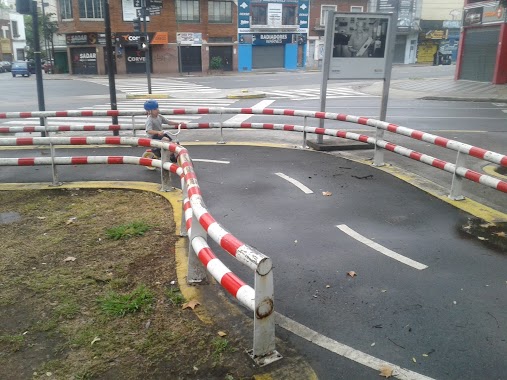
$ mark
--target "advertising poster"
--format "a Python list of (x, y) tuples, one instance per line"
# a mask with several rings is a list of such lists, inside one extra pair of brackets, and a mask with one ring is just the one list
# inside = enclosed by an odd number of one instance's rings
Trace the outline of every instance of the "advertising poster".
[(336, 13), (334, 18), (332, 54), (330, 65), (329, 79), (377, 79), (384, 78), (387, 54), (391, 43), (389, 34), (390, 28), (390, 16), (379, 14), (352, 13), (340, 14)]

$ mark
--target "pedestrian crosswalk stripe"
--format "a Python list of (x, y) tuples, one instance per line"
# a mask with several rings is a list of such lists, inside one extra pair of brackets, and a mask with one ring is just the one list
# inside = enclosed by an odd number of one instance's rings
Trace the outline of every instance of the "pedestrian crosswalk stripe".
[[(268, 90), (264, 91), (267, 97), (280, 98), (290, 99), (293, 100), (320, 99), (320, 89), (311, 88), (313, 89), (303, 89), (281, 90)], [(328, 98), (365, 97), (373, 97), (372, 95), (366, 94), (356, 90), (349, 88), (342, 87), (338, 88), (328, 88), (326, 96)]]

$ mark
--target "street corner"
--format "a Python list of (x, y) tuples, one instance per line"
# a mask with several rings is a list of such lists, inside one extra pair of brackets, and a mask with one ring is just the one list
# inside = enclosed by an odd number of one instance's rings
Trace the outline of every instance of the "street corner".
[(230, 93), (226, 96), (228, 99), (248, 99), (259, 98), (263, 98), (267, 95), (264, 92), (260, 91), (252, 91), (247, 89), (243, 89), (238, 91), (234, 91)]

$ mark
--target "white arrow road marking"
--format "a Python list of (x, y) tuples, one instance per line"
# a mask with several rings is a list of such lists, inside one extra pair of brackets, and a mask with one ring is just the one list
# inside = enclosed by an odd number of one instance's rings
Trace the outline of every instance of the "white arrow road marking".
[(425, 265), (406, 257), (395, 252), (369, 239), (358, 233), (346, 225), (342, 224), (343, 225), (337, 225), (337, 228), (350, 236), (360, 242), (381, 253), (398, 261), (419, 270), (427, 269), (425, 268), (429, 267)]
[(275, 321), (279, 326), (308, 341), (313, 343), (322, 348), (351, 360), (378, 371), (383, 367), (389, 367), (393, 369), (393, 377), (403, 380), (434, 380), (426, 376), (409, 370), (388, 362), (382, 360), (331, 339), (303, 325), (280, 314), (275, 311)]
[[(239, 114), (234, 116), (227, 120), (225, 121), (228, 122), (233, 122), (240, 123), (247, 120), (248, 119), (253, 116), (255, 115), (251, 114)], [(270, 105), (271, 104), (277, 100), (263, 100), (251, 107), (253, 109), (263, 109)]]
[(282, 173), (276, 173), (274, 174), (286, 180), (294, 185), (307, 194), (311, 194), (314, 192), (300, 182), (293, 178), (286, 175)]

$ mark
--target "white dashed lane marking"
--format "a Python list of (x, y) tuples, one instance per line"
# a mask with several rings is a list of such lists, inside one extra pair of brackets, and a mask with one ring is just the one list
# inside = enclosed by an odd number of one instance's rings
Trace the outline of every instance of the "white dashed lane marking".
[(428, 266), (425, 265), (406, 257), (395, 252), (369, 239), (358, 233), (346, 225), (343, 224), (336, 227), (351, 237), (375, 250), (402, 263), (412, 267), (416, 269), (421, 270), (426, 269)]
[(286, 175), (282, 173), (276, 173), (274, 174), (282, 178), (291, 183), (297, 187), (301, 190), (306, 194), (313, 194), (313, 191), (304, 185), (300, 182), (293, 178)]

